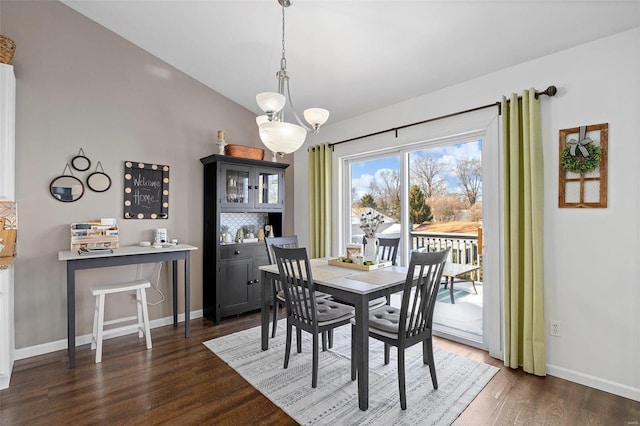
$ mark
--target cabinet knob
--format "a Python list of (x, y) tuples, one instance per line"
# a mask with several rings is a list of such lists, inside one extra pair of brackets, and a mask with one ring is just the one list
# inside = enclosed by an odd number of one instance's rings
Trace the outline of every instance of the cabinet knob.
[(235, 250), (234, 253), (235, 255), (239, 255), (240, 253), (240, 251), (239, 250)]

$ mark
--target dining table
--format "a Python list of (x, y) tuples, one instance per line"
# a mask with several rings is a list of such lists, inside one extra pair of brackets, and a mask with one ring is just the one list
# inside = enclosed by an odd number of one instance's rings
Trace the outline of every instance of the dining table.
[[(358, 392), (358, 404), (360, 409), (364, 411), (368, 409), (369, 359), (369, 302), (374, 299), (402, 291), (406, 280), (407, 268), (399, 266), (391, 266), (369, 270), (363, 270), (340, 266), (328, 265), (328, 258), (310, 259), (311, 273), (316, 290), (327, 293), (354, 306), (355, 310), (355, 350)], [(268, 350), (269, 338), (269, 314), (271, 303), (272, 287), (279, 276), (277, 265), (260, 266), (261, 274), (261, 350)]]

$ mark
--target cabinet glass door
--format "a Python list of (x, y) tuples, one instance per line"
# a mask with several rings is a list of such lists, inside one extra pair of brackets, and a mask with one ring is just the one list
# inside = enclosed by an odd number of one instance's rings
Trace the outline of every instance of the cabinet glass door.
[(276, 171), (269, 171), (261, 170), (258, 174), (258, 195), (257, 204), (277, 205), (282, 204), (282, 198), (280, 193), (281, 183), (281, 174)]
[(250, 202), (249, 197), (249, 177), (250, 175), (248, 170), (235, 169), (231, 168), (226, 168), (224, 173), (225, 179), (225, 199), (226, 203), (237, 204), (247, 204)]

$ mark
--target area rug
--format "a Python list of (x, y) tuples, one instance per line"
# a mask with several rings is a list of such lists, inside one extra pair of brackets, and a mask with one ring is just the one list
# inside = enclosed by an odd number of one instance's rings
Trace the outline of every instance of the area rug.
[(269, 349), (263, 352), (260, 347), (260, 326), (205, 342), (204, 345), (237, 371), (240, 375), (300, 424), (306, 425), (449, 425), (455, 420), (484, 387), (498, 370), (496, 367), (474, 361), (434, 347), (434, 353), (439, 389), (433, 389), (428, 367), (422, 363), (422, 345), (418, 344), (407, 350), (405, 360), (406, 376), (407, 410), (403, 411), (400, 407), (397, 373), (397, 354), (392, 347), (390, 365), (383, 365), (383, 344), (370, 338), (369, 409), (362, 412), (358, 407), (357, 382), (350, 379), (350, 326), (344, 326), (334, 330), (334, 348), (320, 353), (317, 389), (311, 388), (312, 361), (311, 350), (312, 346), (311, 335), (303, 332), (302, 353), (298, 354), (295, 348), (295, 333), (288, 370), (283, 368), (286, 335), (285, 320), (279, 320), (275, 339), (269, 338)]

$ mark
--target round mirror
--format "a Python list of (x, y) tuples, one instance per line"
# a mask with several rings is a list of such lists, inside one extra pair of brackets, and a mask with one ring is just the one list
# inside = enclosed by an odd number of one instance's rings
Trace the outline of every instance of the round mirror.
[(82, 155), (78, 155), (72, 158), (71, 164), (73, 168), (79, 171), (85, 171), (89, 169), (91, 165), (91, 162), (86, 156)]
[(108, 190), (111, 185), (111, 181), (110, 177), (106, 174), (102, 172), (92, 172), (87, 178), (87, 185), (92, 191), (97, 192), (104, 192)]
[(76, 177), (68, 175), (62, 175), (53, 179), (50, 185), (50, 192), (53, 197), (59, 201), (64, 202), (72, 202), (76, 201), (82, 197), (85, 189), (83, 183)]

